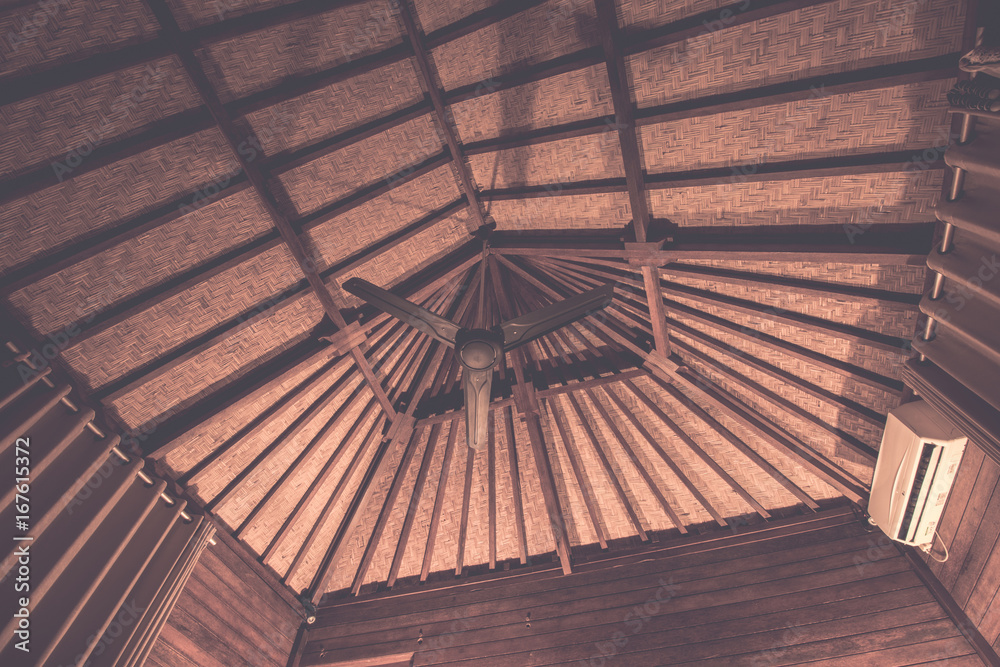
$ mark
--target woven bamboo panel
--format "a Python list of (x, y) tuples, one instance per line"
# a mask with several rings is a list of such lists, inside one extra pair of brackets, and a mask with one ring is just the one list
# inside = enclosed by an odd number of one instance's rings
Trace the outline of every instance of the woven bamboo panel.
[(245, 119), (261, 143), (266, 154), (271, 155), (282, 151), (300, 148), (346, 131), (352, 128), (385, 116), (420, 101), (423, 95), (412, 59), (405, 59), (247, 115)]
[[(469, 448), (466, 443), (464, 421), (460, 419), (452, 422), (450, 428), (457, 429), (453, 455), (449, 466), (444, 498), (431, 563), (430, 572), (455, 571), (457, 562), (459, 535), (462, 517), (465, 478)], [(432, 495), (438, 490), (434, 486)]]
[(192, 193), (197, 188), (234, 172), (237, 164), (220, 133), (213, 128), (175, 141), (0, 206), (0, 233), (5, 241), (0, 252), (0, 267), (10, 267), (44, 254), (46, 250), (84, 238), (116, 223)]
[[(429, 441), (429, 427), (418, 430), (415, 442), (410, 445), (414, 448), (414, 454), (407, 468), (394, 473), (402, 476), (402, 487), (390, 511), (389, 518), (375, 549), (370, 566), (363, 580), (364, 584), (386, 581), (395, 552), (409, 505), (414, 495), (416, 478)], [(374, 526), (374, 520), (365, 524), (366, 532), (370, 533)], [(377, 508), (381, 510), (381, 499)]]
[[(429, 265), (454, 250), (468, 239), (468, 228), (466, 222), (470, 213), (462, 210), (388, 251), (377, 256), (357, 269), (338, 278), (339, 285), (354, 277), (359, 277), (381, 286), (393, 285), (404, 277)], [(355, 297), (345, 298), (345, 303), (350, 306), (360, 302)]]
[(740, 182), (740, 174), (734, 174), (733, 183), (649, 191), (650, 210), (655, 216), (664, 217), (681, 226), (797, 224), (841, 224), (845, 226), (845, 242), (852, 239), (851, 230), (864, 231), (866, 225), (933, 220), (933, 208), (939, 196), (941, 184), (941, 171), (929, 170), (848, 176), (803, 178), (783, 181)]
[(443, 144), (431, 115), (425, 115), (315, 160), (282, 175), (277, 179), (287, 193), (296, 214), (301, 215), (314, 211), (364, 186), (381, 181), (391, 182), (397, 178), (405, 176), (413, 166), (440, 152)]
[(732, 4), (729, 0), (618, 0), (617, 5), (618, 20), (621, 25), (638, 29), (651, 28), (671, 23), (691, 15), (725, 6)]
[[(816, 385), (882, 413), (886, 412), (898, 403), (898, 398), (889, 393), (829, 371), (758, 344), (748, 342), (722, 329), (701, 323), (684, 315), (671, 313), (671, 316), (692, 327), (724, 342), (730, 349), (744, 352), (774, 365)], [(891, 368), (895, 368), (896, 363), (886, 363)], [(807, 341), (811, 349), (815, 349), (811, 341)], [(828, 350), (816, 350), (825, 354)]]
[(419, 23), (425, 33), (429, 33), (447, 26), (473, 13), (490, 7), (496, 4), (495, 0), (413, 0), (413, 5), (415, 9)]
[(901, 363), (908, 355), (910, 351), (902, 349), (889, 351), (877, 349), (841, 338), (835, 335), (808, 331), (789, 325), (773, 322), (760, 317), (741, 314), (723, 306), (706, 305), (677, 295), (674, 300), (706, 313), (727, 319), (750, 330), (761, 331), (833, 358), (847, 361), (890, 377), (899, 377)]
[[(747, 445), (759, 454), (801, 490), (815, 500), (820, 500), (841, 497), (841, 493), (804, 467), (798, 460), (780, 451), (751, 432), (745, 429), (737, 422), (713, 407), (703, 405), (703, 407), (723, 425), (735, 434)], [(678, 383), (678, 388), (689, 397), (696, 397), (697, 392), (683, 383)], [(769, 509), (777, 506), (764, 506)]]
[(496, 220), (499, 230), (618, 228), (628, 223), (631, 219), (627, 192), (588, 195), (552, 196), (518, 200), (507, 200), (488, 202), (489, 210)]
[(295, 0), (208, 0), (166, 0), (181, 29), (186, 29), (230, 19), (246, 14), (293, 2)]
[[(627, 497), (634, 508), (644, 529), (648, 531), (665, 531), (675, 527), (668, 515), (655, 498), (633, 462), (612, 432), (596, 412), (589, 397), (577, 393), (577, 398), (586, 414), (590, 416), (591, 425), (597, 434), (600, 442), (626, 492)], [(679, 485), (663, 481), (653, 474), (654, 464), (648, 458), (635, 433), (629, 429), (626, 419), (606, 397), (602, 389), (595, 392), (600, 403), (609, 414), (623, 436), (633, 449), (643, 469), (649, 471), (658, 489), (666, 489), (665, 495), (670, 494), (671, 507), (677, 508), (689, 518), (695, 516), (699, 510), (689, 498), (685, 497), (678, 503), (677, 495), (684, 496), (686, 491), (680, 489)], [(665, 441), (660, 443), (666, 448), (670, 443)], [(680, 491), (676, 496), (674, 490)]]
[[(858, 418), (850, 418), (850, 414), (836, 406), (759, 371), (742, 362), (740, 354), (730, 352), (722, 354), (682, 332), (672, 331), (670, 335), (693, 346), (710, 358), (715, 359), (739, 374), (766, 387), (780, 396), (805, 409), (828, 424), (839, 428), (853, 435), (865, 443), (877, 449), (881, 440), (882, 429)], [(742, 388), (736, 394), (746, 402), (757, 398)], [(682, 356), (689, 360), (693, 359), (693, 355), (683, 352)], [(713, 371), (712, 376), (717, 379), (722, 378), (721, 374)], [(805, 422), (800, 422), (795, 428), (805, 427)], [(703, 374), (707, 374), (706, 367), (702, 367)]]
[(272, 454), (255, 467), (238, 491), (217, 509), (217, 514), (231, 525), (240, 525), (302, 452), (305, 448), (357, 389), (359, 397), (348, 408), (347, 418), (322, 441), (318, 452), (314, 452), (300, 464), (297, 470), (256, 518), (244, 539), (259, 554), (280, 528), (286, 516), (294, 508), (295, 500), (294, 484), (307, 485), (317, 477), (321, 468), (348, 430), (372, 395), (368, 387), (361, 387), (363, 380), (359, 373), (354, 375), (334, 401), (316, 414), (279, 454)]
[(550, 0), (544, 3), (445, 44), (433, 50), (432, 55), (444, 88), (450, 90), (460, 86), (482, 82), (503, 73), (520, 69), (532, 64), (557, 57), (596, 44), (597, 38), (595, 9), (593, 3), (586, 0)]
[(716, 260), (685, 260), (682, 264), (688, 264), (722, 268), (795, 278), (801, 278), (834, 284), (869, 287), (891, 291), (912, 294), (922, 294), (926, 270), (923, 266), (802, 262), (776, 262)]
[(564, 444), (558, 436), (556, 427), (546, 407), (540, 409), (543, 442), (548, 454), (560, 507), (571, 546), (589, 545), (597, 543), (597, 534), (592, 520), (588, 512), (580, 486), (576, 483)]
[(359, 56), (384, 49), (402, 40), (401, 26), (396, 16), (398, 11), (390, 0), (373, 0), (369, 2), (339, 7), (328, 12), (272, 26), (266, 29), (214, 43), (197, 52), (209, 78), (225, 102), (270, 88), (287, 77), (312, 73), (343, 64)]
[(748, 391), (716, 372), (708, 365), (693, 359), (690, 365), (703, 375), (709, 378), (730, 394), (749, 406), (756, 413), (787, 431), (797, 441), (828, 459), (849, 474), (853, 475), (865, 483), (870, 483), (873, 470), (873, 465), (858, 463), (841, 458), (836, 454), (840, 446), (832, 434), (816, 425), (807, 422), (770, 403), (754, 393)]
[[(330, 360), (330, 354), (324, 354), (310, 362), (289, 370), (284, 376), (281, 382), (270, 391), (259, 391), (216, 415), (183, 437), (182, 442), (162, 460), (174, 477), (178, 477), (189, 470), (196, 464), (213, 452), (255, 417), (286, 395), (310, 375)], [(338, 369), (342, 373), (348, 362), (342, 361)], [(225, 456), (240, 456), (236, 452)]]
[(118, 0), (58, 0), (50, 3), (26, 3), (0, 15), (0, 34), (4, 35), (0, 43), (0, 76), (42, 70), (70, 56), (77, 58), (93, 53), (111, 51), (126, 43), (152, 38), (159, 27), (145, 4)]
[(304, 235), (309, 241), (317, 256), (322, 258), (321, 268), (332, 265), (356, 252), (368, 247), (403, 227), (454, 201), (460, 195), (451, 166), (445, 165), (421, 177), (404, 184), (373, 200), (354, 208), (329, 222), (311, 229)]
[(478, 95), (454, 104), (450, 108), (461, 141), (470, 142), (493, 138), (497, 136), (614, 114), (614, 110), (605, 66), (600, 64), (559, 74), (541, 80), (494, 92), (494, 82), (485, 80)]
[[(515, 509), (513, 493), (511, 459), (507, 446), (504, 410), (491, 412), (492, 426), (495, 430), (495, 453), (496, 471), (495, 475), (496, 495), (496, 557), (498, 562), (511, 559), (518, 559), (520, 555), (518, 532), (518, 516)], [(519, 468), (532, 462), (518, 459), (517, 463)], [(524, 489), (521, 489), (521, 501), (523, 506)]]
[(285, 247), (278, 246), (144, 311), (64, 352), (64, 357), (72, 367), (88, 379), (90, 386), (98, 387), (215, 326), (240, 315), (277, 294), (300, 279), (301, 273)]
[(918, 156), (928, 146), (947, 146), (949, 142), (945, 95), (955, 80), (920, 83), (839, 95), (819, 95), (807, 100), (646, 126), (639, 130), (645, 167), (650, 173), (682, 171), (704, 168), (875, 152), (913, 149)]
[(669, 282), (736, 298), (766, 306), (778, 314), (799, 313), (871, 331), (909, 339), (914, 334), (918, 310), (916, 306), (901, 304), (882, 303), (876, 306), (869, 302), (855, 300), (848, 297), (822, 297), (778, 289), (769, 289), (759, 285), (753, 287), (729, 284), (683, 276), (670, 275), (666, 277)]
[(94, 147), (134, 134), (142, 125), (196, 106), (199, 101), (176, 57), (170, 57), (104, 75), (0, 108), (0, 176), (40, 166), (51, 159), (53, 172), (57, 177), (86, 159)]
[[(621, 385), (609, 385), (606, 390), (617, 395), (667, 452), (689, 480), (701, 491), (708, 501), (723, 517), (737, 516), (753, 510), (734, 491), (650, 411), (641, 404), (631, 391)], [(754, 466), (748, 465), (742, 454), (725, 449), (699, 420), (688, 417), (686, 411), (680, 410), (653, 385), (642, 377), (634, 381), (639, 389), (651, 399), (725, 470), (741, 483), (762, 505), (769, 506), (790, 504), (783, 491)], [(633, 426), (616, 409), (614, 413), (625, 428), (624, 433), (635, 443), (635, 447), (653, 478), (660, 482), (660, 488), (671, 507), (685, 524), (701, 523), (713, 520), (710, 515), (683, 485), (676, 475)], [(673, 522), (666, 517), (666, 528), (674, 528)], [(605, 405), (614, 405), (606, 400)]]
[(563, 448), (570, 444), (580, 461), (585, 484), (589, 485), (591, 493), (595, 497), (608, 539), (621, 539), (638, 535), (600, 459), (595, 447), (604, 447), (604, 443), (591, 441), (581, 423), (578, 415), (565, 397), (554, 397), (546, 401), (550, 411), (557, 411), (569, 431), (570, 443), (562, 442)]
[(554, 552), (555, 548), (550, 521), (541, 491), (541, 483), (525, 423), (515, 410), (513, 414), (514, 440), (519, 462), (519, 470), (527, 541), (529, 554), (538, 554)]
[(890, 0), (838, 0), (730, 28), (706, 32), (694, 38), (646, 51), (629, 58), (636, 100), (641, 107), (837, 72), (944, 54), (960, 48), (965, 5), (944, 0), (904, 6)]
[(624, 166), (617, 132), (603, 132), (598, 134), (526, 146), (490, 153), (470, 156), (469, 162), (475, 179), (482, 188), (489, 189), (514, 187), (522, 185), (538, 185), (617, 177), (624, 177)]
[(226, 385), (303, 339), (322, 317), (322, 310), (315, 297), (307, 297), (273, 317), (246, 328), (195, 358), (115, 401), (111, 407), (128, 426), (135, 427), (155, 419), (159, 421), (197, 402), (221, 387)]
[[(359, 485), (364, 473), (370, 466), (379, 443), (377, 439), (364, 451), (356, 474), (352, 476), (342, 493), (341, 497), (331, 510), (323, 518), (319, 515), (329, 498), (329, 493), (315, 500), (309, 507), (309, 511), (293, 529), (283, 548), (289, 564), (302, 545), (313, 525), (320, 526), (317, 536), (295, 574), (287, 583), (295, 590), (301, 590), (309, 586), (327, 552), (352, 500), (359, 490)], [(337, 560), (335, 571), (341, 579), (353, 579), (357, 566), (357, 561), (343, 555)], [(365, 509), (364, 505), (355, 517), (355, 526), (362, 521), (358, 518)], [(352, 533), (345, 535), (345, 545), (353, 541)], [(277, 570), (284, 576), (288, 575), (281, 568)], [(352, 450), (352, 455), (356, 450), (357, 444)], [(372, 524), (368, 523), (368, 533)], [(394, 461), (398, 463), (398, 455)]]
[[(30, 326), (37, 332), (45, 334), (82, 320), (126, 298), (168, 280), (171, 276), (194, 267), (260, 236), (270, 230), (270, 221), (258, 199), (250, 190), (245, 190), (130, 240), (13, 293), (9, 298), (11, 303), (27, 316)], [(153, 257), (170, 257), (170, 262), (149, 260)]]

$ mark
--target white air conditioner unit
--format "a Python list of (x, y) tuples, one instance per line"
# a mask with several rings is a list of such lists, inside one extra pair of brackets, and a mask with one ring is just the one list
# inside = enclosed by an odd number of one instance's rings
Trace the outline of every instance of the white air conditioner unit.
[(872, 522), (878, 526), (893, 540), (917, 546), (930, 544), (955, 477), (967, 440), (927, 403), (921, 400), (902, 405), (889, 413), (874, 473), (868, 510)]

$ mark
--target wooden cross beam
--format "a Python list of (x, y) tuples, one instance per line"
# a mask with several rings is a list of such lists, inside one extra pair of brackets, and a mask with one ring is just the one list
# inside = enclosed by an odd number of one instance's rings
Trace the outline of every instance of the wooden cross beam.
[[(303, 272), (330, 320), (339, 328), (344, 329), (347, 324), (331, 291), (319, 274), (316, 260), (307, 251), (289, 221), (280, 210), (262, 171), (238, 149), (242, 138), (230, 114), (223, 105), (194, 52), (196, 45), (192, 38), (181, 30), (165, 0), (146, 0), (160, 24), (162, 35), (171, 40), (187, 74), (221, 130), (282, 239)], [(391, 420), (395, 418), (396, 412), (360, 348), (354, 347), (350, 350), (357, 367)]]

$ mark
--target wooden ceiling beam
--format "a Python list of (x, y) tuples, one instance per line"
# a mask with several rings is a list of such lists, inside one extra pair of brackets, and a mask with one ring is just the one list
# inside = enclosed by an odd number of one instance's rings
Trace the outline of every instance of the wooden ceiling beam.
[(391, 484), (364, 550), (358, 565), (351, 587), (352, 594), (358, 595), (375, 554), (402, 487), (405, 478), (415, 455), (420, 437), (421, 430), (415, 429), (411, 420), (408, 428), (394, 439), (401, 443), (405, 448), (402, 458), (393, 476)]
[(451, 472), (451, 462), (455, 452), (458, 429), (464, 427), (456, 422), (452, 422), (449, 427), (448, 437), (445, 446), (445, 451), (436, 491), (422, 562), (420, 581), (425, 582), (429, 576), (432, 565), (435, 546), (447, 487)]
[(585, 507), (601, 549), (605, 551), (608, 547), (607, 540), (607, 528), (590, 483), (584, 472), (578, 453), (563, 418), (552, 399), (541, 402), (548, 407), (549, 418), (555, 426), (563, 445), (572, 470), (573, 478), (583, 498)]
[(831, 405), (837, 409), (849, 413), (873, 426), (882, 427), (885, 422), (885, 415), (815, 384), (707, 334), (676, 320), (670, 320), (671, 326), (697, 344), (707, 347), (718, 353), (730, 356), (758, 372), (762, 373)]
[(428, 442), (425, 448), (415, 482), (413, 491), (407, 504), (407, 508), (387, 577), (386, 584), (390, 589), (395, 585), (406, 549), (416, 515), (424, 490), (427, 477), (442, 428), (442, 424), (436, 424), (431, 427), (428, 438)]
[[(721, 438), (747, 457), (750, 463), (755, 465), (788, 491), (793, 496), (812, 510), (818, 509), (819, 505), (814, 499), (801, 489), (771, 463), (715, 418), (700, 405), (681, 391), (671, 383), (664, 382), (654, 375), (650, 373), (649, 378), (657, 382), (658, 386), (680, 404), (685, 407)], [(637, 387), (634, 393), (639, 392)], [(642, 398), (636, 393), (636, 397)]]
[[(770, 518), (771, 514), (710, 455), (634, 383), (628, 382), (623, 385), (668, 429), (756, 512), (764, 519)], [(604, 391), (613, 403), (681, 480), (685, 486), (720, 525), (729, 525), (714, 508), (693, 482), (687, 478), (657, 440), (628, 409), (623, 400), (608, 388)]]
[[(754, 434), (762, 438), (783, 453), (800, 462), (815, 475), (835, 488), (854, 502), (866, 504), (869, 490), (864, 483), (848, 473), (819, 453), (810, 448), (765, 416), (758, 413), (739, 399), (728, 395), (712, 381), (689, 367), (685, 367), (673, 375), (695, 390), (712, 404)], [(671, 386), (655, 376), (651, 376), (654, 382), (663, 386)]]
[[(219, 506), (224, 503), (230, 495), (235, 493), (250, 476), (259, 471), (258, 467), (273, 455), (277, 457), (295, 441), (296, 437), (308, 427), (312, 419), (335, 402), (341, 393), (356, 376), (349, 368), (318, 397), (279, 434), (230, 480), (225, 487), (210, 500), (205, 503), (205, 508), (214, 513)], [(352, 398), (361, 392), (356, 389)]]
[(471, 499), (471, 494), (476, 450), (470, 447), (466, 447), (466, 462), (461, 513), (459, 519), (459, 531), (457, 545), (455, 572), (456, 577), (461, 576), (463, 572), (465, 551), (469, 527), (469, 515)]
[[(567, 516), (561, 507), (540, 421), (539, 405), (533, 387), (526, 382), (523, 367), (524, 347), (508, 355), (508, 364), (512, 369), (516, 377), (515, 394), (515, 403), (521, 417), (525, 422), (533, 455), (538, 473), (544, 502), (549, 520), (549, 525), (563, 573), (568, 574), (572, 573), (571, 552), (566, 522)], [(499, 272), (493, 271), (491, 276), (501, 319), (510, 320), (514, 315), (508, 296), (501, 282)]]
[[(305, 558), (319, 537), (321, 529), (330, 518), (330, 513), (343, 496), (368, 452), (374, 447), (373, 462), (377, 459), (381, 460), (389, 446), (389, 439), (384, 437), (389, 424), (384, 411), (368, 431), (364, 439), (355, 451), (350, 462), (323, 506), (318, 518), (309, 529), (309, 533), (300, 545), (281, 580), (287, 584), (295, 578)], [(338, 526), (332, 542), (311, 581), (310, 587), (318, 585), (317, 578), (328, 566), (328, 562), (335, 562), (338, 555), (337, 551), (342, 543), (361, 502), (361, 497), (356, 493), (352, 498)], [(370, 464), (358, 484), (363, 486), (367, 483), (371, 483), (367, 476), (375, 474)], [(280, 534), (274, 537), (278, 543), (272, 551), (277, 552), (280, 548)]]
[(510, 405), (501, 411), (505, 432), (505, 437), (508, 455), (510, 479), (514, 508), (514, 522), (518, 543), (520, 563), (523, 565), (528, 563), (529, 556), (524, 517), (523, 501), (520, 474), (519, 458), (515, 438), (513, 409)]
[[(597, 413), (642, 478), (663, 510), (679, 530), (683, 525), (676, 513), (643, 463), (621, 427), (613, 418), (610, 413), (600, 401), (595, 390), (587, 390), (587, 394)], [(727, 525), (725, 520), (697, 487), (680, 469), (657, 441), (630, 411), (623, 413), (634, 418), (633, 424), (647, 443), (671, 469), (692, 495), (721, 526)], [(614, 394), (606, 387), (604, 393), (610, 395)], [(620, 404), (615, 402), (616, 407)]]
[[(367, 419), (366, 415), (370, 406), (378, 408), (377, 402), (371, 399), (360, 417), (353, 423), (332, 455), (326, 462), (300, 498), (293, 509), (285, 519), (278, 531), (272, 536), (260, 557), (262, 563), (266, 562), (275, 552), (279, 551), (290, 531), (307, 507), (321, 490), (327, 488), (330, 477), (349, 449), (355, 438)], [(364, 443), (368, 441), (377, 430), (382, 418), (378, 412), (367, 434), (363, 436), (356, 452), (356, 455), (364, 451)], [(349, 464), (341, 479), (350, 477), (353, 466)], [(319, 516), (318, 523), (327, 515), (324, 510)]]
[(861, 456), (873, 466), (877, 457), (877, 450), (866, 444), (853, 435), (837, 427), (826, 422), (810, 410), (802, 407), (778, 394), (765, 386), (743, 375), (709, 355), (689, 344), (678, 341), (678, 347), (685, 353), (680, 355), (689, 367), (688, 356), (708, 365), (727, 378), (745, 389), (752, 395), (759, 396), (788, 414), (793, 415), (828, 432), (843, 446)]
[(439, 78), (435, 67), (429, 58), (426, 37), (417, 25), (408, 0), (402, 0), (397, 6), (416, 61), (418, 74), (422, 87), (430, 97), (438, 127), (445, 140), (459, 178), (462, 190), (469, 204), (472, 214), (469, 227), (470, 232), (485, 225), (486, 221), (471, 171), (458, 140), (453, 121), (446, 104), (442, 91), (437, 82)]
[(492, 412), (488, 412), (488, 419), (487, 467), (488, 521), (488, 564), (490, 570), (496, 570), (497, 552), (497, 503), (496, 470), (497, 461), (496, 452), (497, 445), (496, 440), (496, 415)]
[[(183, 34), (165, 0), (146, 0), (160, 25), (162, 34), (171, 40), (189, 78), (226, 138), (232, 151), (259, 197), (272, 222), (308, 280), (327, 315), (338, 328), (344, 329), (347, 325), (331, 292), (316, 270), (316, 262), (308, 253), (289, 222), (281, 212), (261, 170), (238, 149), (242, 139), (230, 115), (225, 109), (194, 53), (196, 43), (188, 36)], [(360, 372), (391, 419), (395, 419), (395, 411), (382, 386), (374, 376), (362, 352), (358, 347), (353, 347), (351, 353)]]
[[(649, 541), (649, 537), (644, 528), (636, 510), (624, 488), (622, 483), (603, 448), (594, 429), (591, 424), (590, 419), (573, 393), (566, 393), (566, 397), (569, 401), (587, 436), (588, 441), (592, 446), (597, 454), (603, 469), (615, 490), (616, 496), (628, 516), (633, 528), (643, 542)], [(555, 399), (550, 399), (550, 406), (556, 406)]]
[(629, 197), (635, 240), (641, 243), (646, 242), (650, 220), (649, 207), (646, 199), (641, 155), (635, 128), (635, 109), (628, 83), (629, 79), (623, 52), (623, 34), (618, 23), (617, 10), (614, 0), (595, 0), (598, 35), (602, 46), (615, 115), (615, 127), (618, 133)]

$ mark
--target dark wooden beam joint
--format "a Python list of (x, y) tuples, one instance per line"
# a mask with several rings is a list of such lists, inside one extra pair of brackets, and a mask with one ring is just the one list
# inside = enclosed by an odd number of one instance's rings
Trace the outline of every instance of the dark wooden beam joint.
[(321, 337), (321, 339), (330, 343), (330, 348), (334, 351), (335, 355), (341, 355), (349, 353), (352, 349), (366, 342), (366, 336), (367, 328), (356, 321), (349, 324), (335, 333), (329, 336)]
[(666, 255), (662, 252), (663, 240), (655, 242), (626, 242), (624, 256), (630, 266), (637, 267), (642, 267), (646, 266), (655, 267), (659, 267), (663, 265)]
[(408, 440), (414, 431), (416, 424), (416, 420), (411, 414), (399, 412), (393, 421), (385, 437), (390, 441), (397, 442)]

